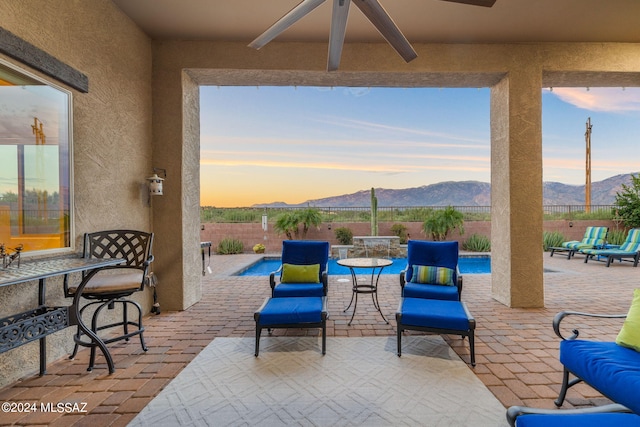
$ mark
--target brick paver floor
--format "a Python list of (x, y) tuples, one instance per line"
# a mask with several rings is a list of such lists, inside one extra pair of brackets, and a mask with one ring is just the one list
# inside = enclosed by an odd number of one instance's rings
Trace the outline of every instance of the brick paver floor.
[[(0, 401), (45, 403), (53, 402), (86, 403), (86, 413), (0, 413), (0, 425), (125, 426), (156, 395), (205, 347), (216, 337), (253, 337), (255, 325), (251, 314), (270, 293), (268, 278), (240, 277), (230, 275), (259, 257), (255, 255), (214, 256), (211, 263), (214, 272), (202, 279), (203, 299), (187, 310), (180, 312), (165, 312), (145, 317), (145, 338), (150, 351), (143, 353), (137, 341), (115, 343), (110, 346), (117, 369), (113, 375), (108, 374), (104, 360), (99, 355), (94, 372), (86, 372), (89, 351), (82, 350), (74, 361), (63, 359), (49, 364), (46, 376), (26, 378), (0, 390)], [(608, 268), (597, 262), (584, 263), (580, 258), (571, 259), (544, 254), (545, 268), (555, 272), (545, 273), (545, 308), (512, 310), (491, 298), (491, 275), (464, 275), (463, 298), (477, 321), (475, 374), (505, 406), (522, 405), (551, 408), (559, 390), (561, 379), (561, 366), (558, 360), (558, 339), (552, 331), (551, 322), (557, 312), (565, 309), (601, 313), (627, 313), (640, 270), (627, 263), (617, 263)], [(366, 295), (362, 294), (352, 326), (347, 325), (352, 312), (342, 313), (351, 296), (350, 277), (330, 276), (328, 335), (350, 337), (395, 335), (394, 315), (400, 295), (398, 275), (382, 276), (379, 292), (380, 306), (391, 324), (385, 324)], [(581, 337), (605, 340), (613, 340), (622, 324), (620, 319), (580, 319)], [(608, 401), (588, 386), (580, 384), (569, 390), (565, 408), (602, 404)], [(468, 361), (468, 343), (455, 336), (446, 336), (446, 340), (463, 359)], [(275, 330), (274, 334), (305, 334), (305, 330)], [(163, 282), (157, 290), (162, 293)]]

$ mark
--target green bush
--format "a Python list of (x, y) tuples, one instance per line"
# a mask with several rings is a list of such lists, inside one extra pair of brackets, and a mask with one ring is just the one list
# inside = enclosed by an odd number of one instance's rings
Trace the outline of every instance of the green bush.
[(407, 227), (403, 224), (396, 223), (391, 226), (391, 231), (394, 235), (399, 237), (399, 240), (400, 244), (406, 244), (408, 240)]
[(431, 211), (423, 223), (423, 232), (434, 241), (442, 241), (446, 240), (450, 232), (457, 229), (460, 235), (464, 234), (464, 215), (451, 206), (448, 206), (444, 209)]
[(219, 242), (217, 249), (217, 253), (222, 255), (233, 254), (239, 254), (243, 253), (244, 249), (243, 242), (237, 239), (229, 238), (225, 238)]
[(607, 243), (613, 245), (621, 245), (625, 242), (628, 232), (624, 230), (617, 229), (615, 230), (609, 230), (607, 236)]
[(543, 250), (548, 251), (550, 247), (559, 247), (562, 243), (566, 241), (566, 239), (562, 233), (555, 231), (557, 232), (543, 232)]
[(336, 238), (340, 245), (352, 245), (353, 243), (353, 233), (349, 228), (345, 227), (338, 227), (334, 232)]
[(617, 214), (623, 221), (625, 226), (631, 228), (640, 227), (640, 175), (631, 175), (632, 182), (631, 185), (622, 184), (622, 191), (616, 194), (615, 204), (617, 208)]
[(467, 240), (463, 242), (462, 247), (465, 250), (475, 252), (490, 252), (491, 248), (491, 244), (490, 239), (486, 236), (473, 233)]

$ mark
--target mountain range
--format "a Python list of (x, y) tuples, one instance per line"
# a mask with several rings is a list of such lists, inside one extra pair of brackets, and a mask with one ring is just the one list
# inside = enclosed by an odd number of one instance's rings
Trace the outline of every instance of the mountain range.
[[(402, 189), (392, 189), (376, 188), (375, 192), (379, 207), (436, 206), (490, 206), (491, 184), (477, 181), (447, 181), (418, 187)], [(256, 207), (302, 207), (306, 206), (325, 207), (365, 207), (370, 205), (370, 189), (348, 194), (310, 200), (297, 204), (289, 204), (282, 202), (252, 205)], [(543, 182), (543, 205), (583, 205), (585, 201), (585, 185), (570, 185), (557, 182)], [(615, 203), (615, 196), (621, 189), (623, 184), (631, 185), (631, 176), (638, 173), (629, 173), (614, 176), (591, 184), (591, 205), (611, 205)]]

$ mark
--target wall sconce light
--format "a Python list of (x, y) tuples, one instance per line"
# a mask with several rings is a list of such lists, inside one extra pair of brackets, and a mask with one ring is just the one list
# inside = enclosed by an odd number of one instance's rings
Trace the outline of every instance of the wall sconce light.
[[(166, 170), (159, 168), (153, 168), (154, 175), (146, 179), (149, 181), (149, 192), (151, 196), (163, 195), (163, 182), (166, 177)], [(162, 172), (163, 177), (158, 177), (158, 172)]]

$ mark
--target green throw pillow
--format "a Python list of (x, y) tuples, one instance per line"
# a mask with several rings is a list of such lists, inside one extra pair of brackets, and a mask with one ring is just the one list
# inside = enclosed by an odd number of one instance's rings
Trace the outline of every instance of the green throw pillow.
[(453, 286), (454, 284), (454, 270), (449, 268), (443, 267), (427, 266), (413, 265), (413, 272), (410, 282), (416, 283), (440, 285)]
[(634, 295), (631, 306), (623, 325), (616, 339), (616, 344), (633, 349), (640, 352), (640, 289), (634, 289)]
[(281, 283), (319, 283), (320, 264), (306, 265), (297, 265), (284, 263), (283, 266), (283, 270), (281, 278)]

